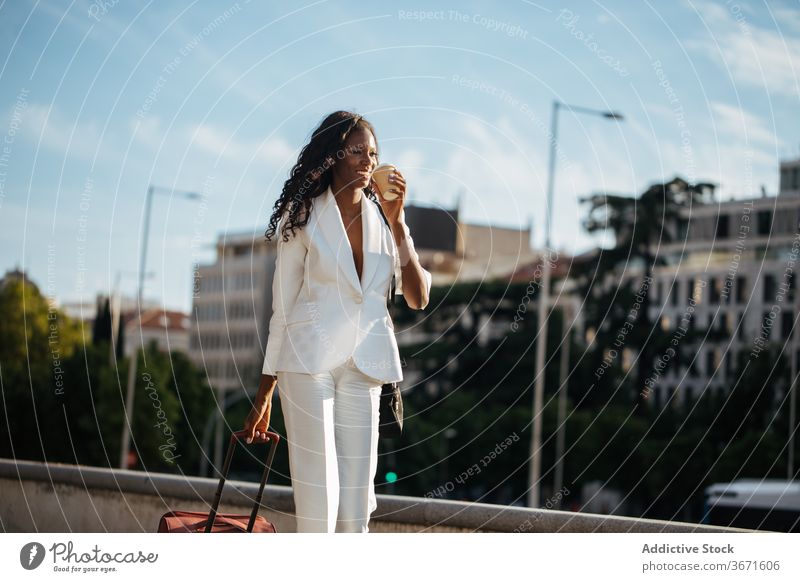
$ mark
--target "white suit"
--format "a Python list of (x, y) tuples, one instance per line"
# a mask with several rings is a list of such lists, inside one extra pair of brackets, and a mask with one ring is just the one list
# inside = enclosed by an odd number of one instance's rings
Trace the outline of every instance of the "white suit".
[[(369, 516), (377, 506), (374, 490), (378, 443), (378, 410), (382, 382), (401, 381), (403, 377), (393, 324), (388, 313), (386, 301), (393, 271), (396, 277), (396, 293), (402, 294), (401, 264), (394, 238), (375, 203), (362, 194), (363, 269), (359, 281), (351, 248), (334, 195), (330, 188), (315, 200), (307, 224), (283, 242), (279, 223), (276, 267), (273, 285), (273, 310), (262, 373), (276, 376), (286, 429), (298, 532), (368, 532)], [(431, 286), (431, 273), (424, 271), (428, 293)], [(413, 256), (413, 244), (406, 226), (406, 238)]]
[[(273, 285), (273, 307), (262, 374), (276, 375), (277, 371), (316, 373), (330, 370), (352, 358), (361, 372), (385, 382), (401, 381), (403, 377), (393, 324), (388, 313), (386, 301), (394, 264), (397, 294), (403, 294), (400, 259), (393, 236), (373, 202), (362, 194), (362, 228), (364, 251), (362, 281), (358, 279), (351, 248), (335, 198), (329, 186), (324, 194), (316, 198), (307, 224), (289, 235), (289, 240), (283, 243), (279, 223), (276, 267)], [(406, 226), (406, 234), (410, 252), (414, 254), (413, 242)], [(424, 270), (428, 291), (431, 287), (431, 274)]]

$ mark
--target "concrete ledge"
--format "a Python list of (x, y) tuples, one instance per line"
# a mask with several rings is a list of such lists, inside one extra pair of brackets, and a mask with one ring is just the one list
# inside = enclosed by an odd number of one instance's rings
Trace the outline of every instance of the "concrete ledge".
[[(219, 483), (216, 479), (52, 463), (0, 459), (0, 522), (6, 532), (155, 532), (161, 514), (172, 509), (208, 511)], [(751, 530), (707, 526), (695, 524), (476, 503), (378, 494), (378, 506), (370, 522), (370, 532), (554, 532), (677, 533), (750, 532)], [(261, 514), (275, 525), (279, 532), (295, 532), (293, 495), (290, 487), (266, 485), (261, 505)], [(220, 512), (249, 514), (258, 489), (258, 483), (227, 480), (220, 506)]]

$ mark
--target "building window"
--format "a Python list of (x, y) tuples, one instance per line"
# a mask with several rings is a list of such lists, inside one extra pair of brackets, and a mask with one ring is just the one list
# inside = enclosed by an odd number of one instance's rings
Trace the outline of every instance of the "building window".
[(737, 354), (737, 372), (741, 373), (743, 370), (747, 362), (748, 352), (745, 350), (740, 350)]
[(721, 304), (728, 304), (732, 302), (731, 289), (733, 281), (730, 277), (722, 277), (718, 283), (718, 292), (720, 295), (720, 300)]
[(757, 217), (757, 226), (759, 235), (769, 235), (771, 231), (772, 223), (772, 212), (768, 210), (763, 211), (759, 211)]
[(738, 332), (738, 339), (743, 341), (745, 332), (745, 321), (744, 312), (739, 313)]
[(699, 372), (697, 364), (697, 360), (699, 356), (698, 354), (693, 354), (692, 359), (689, 366), (688, 372), (689, 376), (694, 377), (699, 377)]
[(719, 284), (720, 282), (716, 277), (712, 277), (709, 282), (710, 291), (710, 295), (709, 300), (711, 305), (716, 305), (720, 303), (721, 296)]
[(680, 281), (678, 279), (673, 280), (672, 288), (670, 293), (671, 297), (671, 302), (672, 306), (679, 306)]
[(717, 238), (725, 239), (729, 237), (729, 217), (726, 213), (725, 215), (719, 215), (717, 220), (716, 237)]
[[(718, 332), (723, 333), (727, 326), (727, 313), (718, 312), (716, 318), (717, 324), (717, 328), (716, 328)], [(711, 325), (708, 326), (711, 328)]]
[(776, 293), (775, 283), (775, 279), (774, 275), (766, 274), (763, 281), (763, 299), (764, 303), (769, 303), (774, 301)]
[(682, 217), (677, 220), (677, 238), (680, 240), (686, 240), (688, 233), (688, 221)]
[(785, 341), (792, 337), (794, 322), (794, 316), (793, 312), (787, 311), (783, 311), (781, 318), (781, 327), (782, 337)]
[(684, 413), (689, 414), (691, 410), (693, 403), (693, 391), (688, 387), (684, 389), (683, 402), (682, 401), (683, 409)]
[(770, 318), (771, 312), (767, 310), (763, 311), (762, 328), (762, 332), (766, 339), (769, 339), (771, 336), (772, 329), (774, 325), (774, 320)]
[(737, 300), (736, 298), (738, 304), (743, 304), (747, 302), (747, 292), (746, 277), (742, 276), (738, 276), (736, 280), (736, 292)]

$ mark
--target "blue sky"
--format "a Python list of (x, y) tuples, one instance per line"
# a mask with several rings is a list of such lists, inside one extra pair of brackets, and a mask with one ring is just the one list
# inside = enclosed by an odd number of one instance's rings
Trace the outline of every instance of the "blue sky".
[(533, 244), (542, 245), (552, 100), (625, 114), (624, 123), (562, 111), (559, 120), (559, 155), (554, 212), (554, 247), (575, 253), (599, 244), (580, 229), (585, 210), (577, 198), (599, 191), (635, 194), (651, 183), (677, 175), (718, 184), (722, 200), (778, 190), (778, 160), (799, 155), (800, 5), (796, 2), (693, 1), (658, 2), (336, 2), (222, 2), (169, 3), (114, 1), (37, 2), (19, 0), (0, 4), (0, 140), (0, 269), (22, 266), (51, 295), (65, 302), (109, 290), (119, 272), (123, 291), (134, 295), (145, 193), (149, 184), (204, 193), (203, 203), (161, 194), (154, 199), (146, 296), (183, 310), (191, 307), (192, 263), (212, 261), (218, 234), (228, 231), (262, 233), (286, 175), (316, 124), (333, 109), (349, 109), (365, 115), (376, 127), (383, 160), (395, 162), (406, 176), (414, 203), (453, 208), (460, 197), (462, 215), (466, 221), (507, 226), (534, 225)]

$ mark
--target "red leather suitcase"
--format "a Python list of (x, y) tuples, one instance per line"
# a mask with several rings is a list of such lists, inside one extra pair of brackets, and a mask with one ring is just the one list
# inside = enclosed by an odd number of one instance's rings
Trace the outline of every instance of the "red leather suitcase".
[[(258, 515), (258, 511), (277, 445), (280, 437), (275, 433), (267, 432), (268, 439), (271, 443), (263, 475), (253, 509), (250, 515), (232, 514), (218, 514), (217, 511), (225, 481), (227, 477), (236, 443), (240, 441), (246, 445), (246, 430), (232, 433), (219, 484), (210, 513), (187, 511), (171, 511), (164, 514), (160, 519), (157, 533), (277, 533), (275, 526), (264, 518)], [(251, 444), (259, 444), (266, 441), (254, 440)]]

